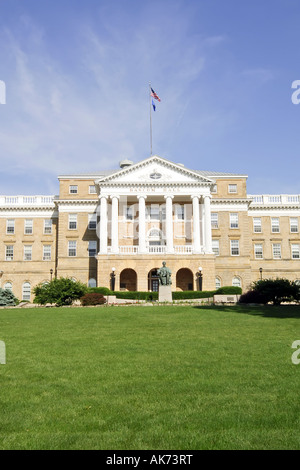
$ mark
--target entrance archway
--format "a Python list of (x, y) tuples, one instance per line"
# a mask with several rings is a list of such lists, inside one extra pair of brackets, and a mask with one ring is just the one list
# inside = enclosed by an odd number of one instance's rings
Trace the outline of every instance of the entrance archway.
[(122, 270), (120, 274), (120, 290), (135, 291), (137, 290), (137, 275), (136, 271), (130, 268), (125, 268), (127, 269)]
[(157, 272), (157, 270), (160, 268), (153, 268), (148, 274), (148, 290), (152, 292), (158, 292), (159, 288), (159, 278)]
[(187, 268), (182, 268), (177, 271), (176, 276), (176, 290), (185, 291), (193, 290), (193, 274), (191, 270)]

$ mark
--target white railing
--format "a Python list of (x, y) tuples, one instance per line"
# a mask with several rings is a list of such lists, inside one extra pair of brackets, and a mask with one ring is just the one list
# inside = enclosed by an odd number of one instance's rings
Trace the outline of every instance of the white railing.
[(249, 198), (251, 198), (253, 202), (253, 204), (262, 205), (283, 204), (299, 204), (300, 200), (300, 196), (295, 194), (291, 195), (286, 194), (283, 194), (279, 195), (249, 195)]
[[(164, 245), (151, 245), (153, 246), (148, 246), (146, 249), (146, 254), (167, 254), (167, 247)], [(123, 246), (119, 246), (119, 254), (123, 254), (127, 255), (134, 254), (138, 254), (139, 252), (139, 247), (135, 245), (134, 246), (128, 245), (129, 246), (125, 245)], [(178, 246), (174, 246), (174, 253), (177, 254), (191, 254), (193, 253), (193, 249), (192, 245), (176, 245)], [(107, 248), (108, 253), (112, 253), (112, 250), (110, 246)]]
[(3, 206), (7, 205), (8, 206), (21, 206), (25, 205), (32, 206), (36, 206), (53, 204), (55, 198), (56, 197), (52, 195), (50, 196), (41, 195), (37, 196), (32, 196), (19, 195), (15, 196), (0, 196), (0, 205)]
[(178, 246), (174, 246), (174, 252), (177, 254), (191, 254), (193, 253), (193, 249), (192, 245), (176, 245)]
[(122, 254), (137, 254), (138, 252), (138, 246), (128, 246), (124, 245), (126, 246), (120, 246), (119, 249), (119, 253)]

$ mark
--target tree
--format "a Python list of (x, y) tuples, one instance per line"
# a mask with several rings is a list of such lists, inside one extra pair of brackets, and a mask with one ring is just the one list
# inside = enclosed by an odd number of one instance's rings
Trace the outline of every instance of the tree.
[(56, 278), (50, 282), (46, 283), (42, 283), (36, 286), (33, 290), (34, 294), (35, 294), (34, 303), (45, 305), (47, 303), (55, 304), (56, 306), (71, 305), (73, 301), (78, 299), (82, 297), (87, 291), (87, 286), (82, 283), (78, 281), (75, 281), (70, 278), (62, 278)]
[(12, 291), (8, 289), (4, 289), (0, 288), (0, 306), (15, 306), (18, 302), (18, 301), (12, 292)]
[(296, 282), (281, 278), (274, 279), (265, 279), (254, 282), (253, 286), (253, 290), (260, 294), (265, 300), (265, 303), (271, 302), (275, 305), (280, 305), (280, 303), (286, 301), (299, 300), (300, 296), (300, 287)]

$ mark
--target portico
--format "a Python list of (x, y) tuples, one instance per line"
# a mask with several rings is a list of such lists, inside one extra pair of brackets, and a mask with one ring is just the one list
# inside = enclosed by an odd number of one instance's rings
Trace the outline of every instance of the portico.
[[(196, 288), (196, 275), (199, 265), (205, 266), (207, 261), (211, 275), (211, 283), (214, 287), (214, 256), (212, 251), (211, 228), (211, 188), (214, 182), (184, 167), (155, 156), (133, 165), (126, 166), (123, 170), (96, 181), (99, 186), (99, 231), (100, 247), (98, 255), (98, 285), (106, 285), (113, 263), (116, 276), (116, 286), (120, 285), (120, 275), (126, 268), (136, 272), (138, 290), (149, 290), (148, 276), (150, 271), (161, 265), (162, 257), (168, 261), (168, 265), (173, 266), (175, 277), (178, 269), (189, 269), (195, 278), (189, 284)], [(210, 285), (209, 277), (206, 277), (207, 289)], [(176, 282), (172, 288), (176, 289)]]
[[(99, 192), (100, 234), (100, 246), (99, 255), (110, 254), (174, 254), (212, 254), (211, 230), (210, 189), (213, 182), (194, 175), (187, 180), (185, 173), (193, 173), (187, 170), (183, 172), (180, 166), (180, 173), (173, 163), (168, 165), (168, 174), (164, 176), (161, 166), (166, 167), (165, 161), (154, 156), (149, 163), (148, 175), (141, 180), (140, 174), (140, 164), (134, 165), (135, 171), (130, 168), (131, 182), (128, 178), (129, 169), (124, 170), (123, 176), (118, 171), (116, 180), (111, 176), (97, 182), (101, 187)], [(162, 236), (151, 237), (151, 231), (159, 230)], [(150, 177), (154, 174), (161, 176), (153, 182)], [(180, 183), (179, 179), (182, 174), (186, 177)], [(171, 181), (175, 176), (177, 180)], [(155, 164), (155, 169), (151, 168)]]

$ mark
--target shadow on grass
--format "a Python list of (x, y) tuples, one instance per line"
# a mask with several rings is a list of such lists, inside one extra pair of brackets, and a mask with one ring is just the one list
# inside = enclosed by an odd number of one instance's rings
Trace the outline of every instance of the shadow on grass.
[(282, 305), (278, 306), (268, 305), (261, 306), (263, 305), (235, 305), (231, 306), (221, 305), (219, 306), (215, 305), (213, 306), (195, 306), (194, 309), (203, 309), (215, 311), (228, 313), (233, 312), (250, 315), (256, 316), (260, 316), (274, 318), (296, 318), (300, 319), (300, 305)]

